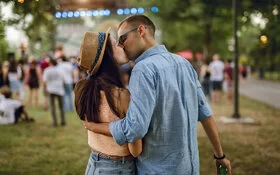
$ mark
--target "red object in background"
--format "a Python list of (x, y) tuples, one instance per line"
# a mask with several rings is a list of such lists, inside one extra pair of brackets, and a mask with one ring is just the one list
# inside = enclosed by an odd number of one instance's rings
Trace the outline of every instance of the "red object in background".
[(202, 54), (200, 52), (196, 52), (195, 55), (196, 60), (199, 61), (202, 59)]
[(193, 59), (193, 55), (191, 50), (185, 50), (175, 53), (183, 57), (188, 60), (192, 60)]

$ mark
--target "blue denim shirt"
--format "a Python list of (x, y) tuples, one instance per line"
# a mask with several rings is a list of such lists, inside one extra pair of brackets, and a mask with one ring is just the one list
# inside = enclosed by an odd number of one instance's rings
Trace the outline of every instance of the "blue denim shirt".
[(109, 124), (110, 130), (116, 142), (121, 145), (128, 142), (132, 142), (143, 137), (143, 151), (137, 159), (137, 170), (139, 175), (147, 174), (174, 175), (199, 174), (199, 159), (197, 139), (197, 129), (198, 121), (206, 118), (212, 115), (212, 111), (207, 103), (196, 73), (191, 64), (183, 58), (167, 51), (164, 45), (160, 45), (151, 48), (146, 51), (136, 59), (136, 64), (132, 72), (129, 84), (129, 88), (131, 95), (131, 99), (127, 113), (125, 118)]

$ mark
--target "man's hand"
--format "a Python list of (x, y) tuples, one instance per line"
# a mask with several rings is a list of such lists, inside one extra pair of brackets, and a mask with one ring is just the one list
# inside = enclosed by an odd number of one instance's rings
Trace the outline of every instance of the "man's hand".
[(225, 159), (217, 160), (216, 161), (217, 175), (219, 175), (220, 174), (219, 169), (220, 165), (226, 166), (227, 170), (227, 174), (230, 175), (231, 175), (231, 168), (230, 161), (228, 159), (224, 158)]
[(83, 123), (86, 129), (90, 130), (91, 131), (96, 133), (105, 135), (110, 136), (112, 136), (109, 129), (109, 123), (99, 123), (89, 122), (86, 120), (84, 121), (83, 122)]

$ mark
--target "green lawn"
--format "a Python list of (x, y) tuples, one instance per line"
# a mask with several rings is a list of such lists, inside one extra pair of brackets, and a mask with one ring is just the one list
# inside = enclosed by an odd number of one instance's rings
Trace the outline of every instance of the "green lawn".
[[(45, 175), (84, 174), (90, 150), (87, 145), (86, 131), (79, 119), (74, 113), (66, 113), (67, 122), (67, 126), (61, 127), (53, 128), (50, 113), (37, 109), (29, 108), (28, 111), (35, 119), (36, 123), (22, 123), (12, 126), (0, 126), (0, 175), (5, 174)], [(221, 104), (211, 105), (213, 109), (215, 118), (219, 129), (224, 151), (231, 161), (233, 169), (233, 174), (242, 175), (251, 175), (255, 174), (264, 175), (274, 175), (279, 174), (280, 166), (280, 155), (279, 151), (280, 145), (280, 111), (246, 98), (240, 98), (240, 114), (245, 117), (250, 116), (260, 123), (260, 125), (224, 124), (220, 122), (219, 116), (231, 116), (233, 107), (226, 104)], [(200, 124), (199, 126), (198, 135), (200, 155), (200, 167), (202, 175), (208, 175), (215, 174), (214, 164), (211, 146)]]

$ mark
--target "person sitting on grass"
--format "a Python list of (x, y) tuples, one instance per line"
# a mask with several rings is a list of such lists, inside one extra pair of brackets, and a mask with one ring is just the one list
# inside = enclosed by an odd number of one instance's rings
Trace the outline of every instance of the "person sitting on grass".
[(29, 116), (24, 106), (19, 100), (11, 99), (12, 92), (11, 91), (8, 86), (4, 86), (0, 88), (0, 125), (4, 125), (15, 124), (19, 122), (19, 118), (20, 119), (23, 121), (29, 122), (33, 122), (34, 120), (33, 118), (29, 117)]

